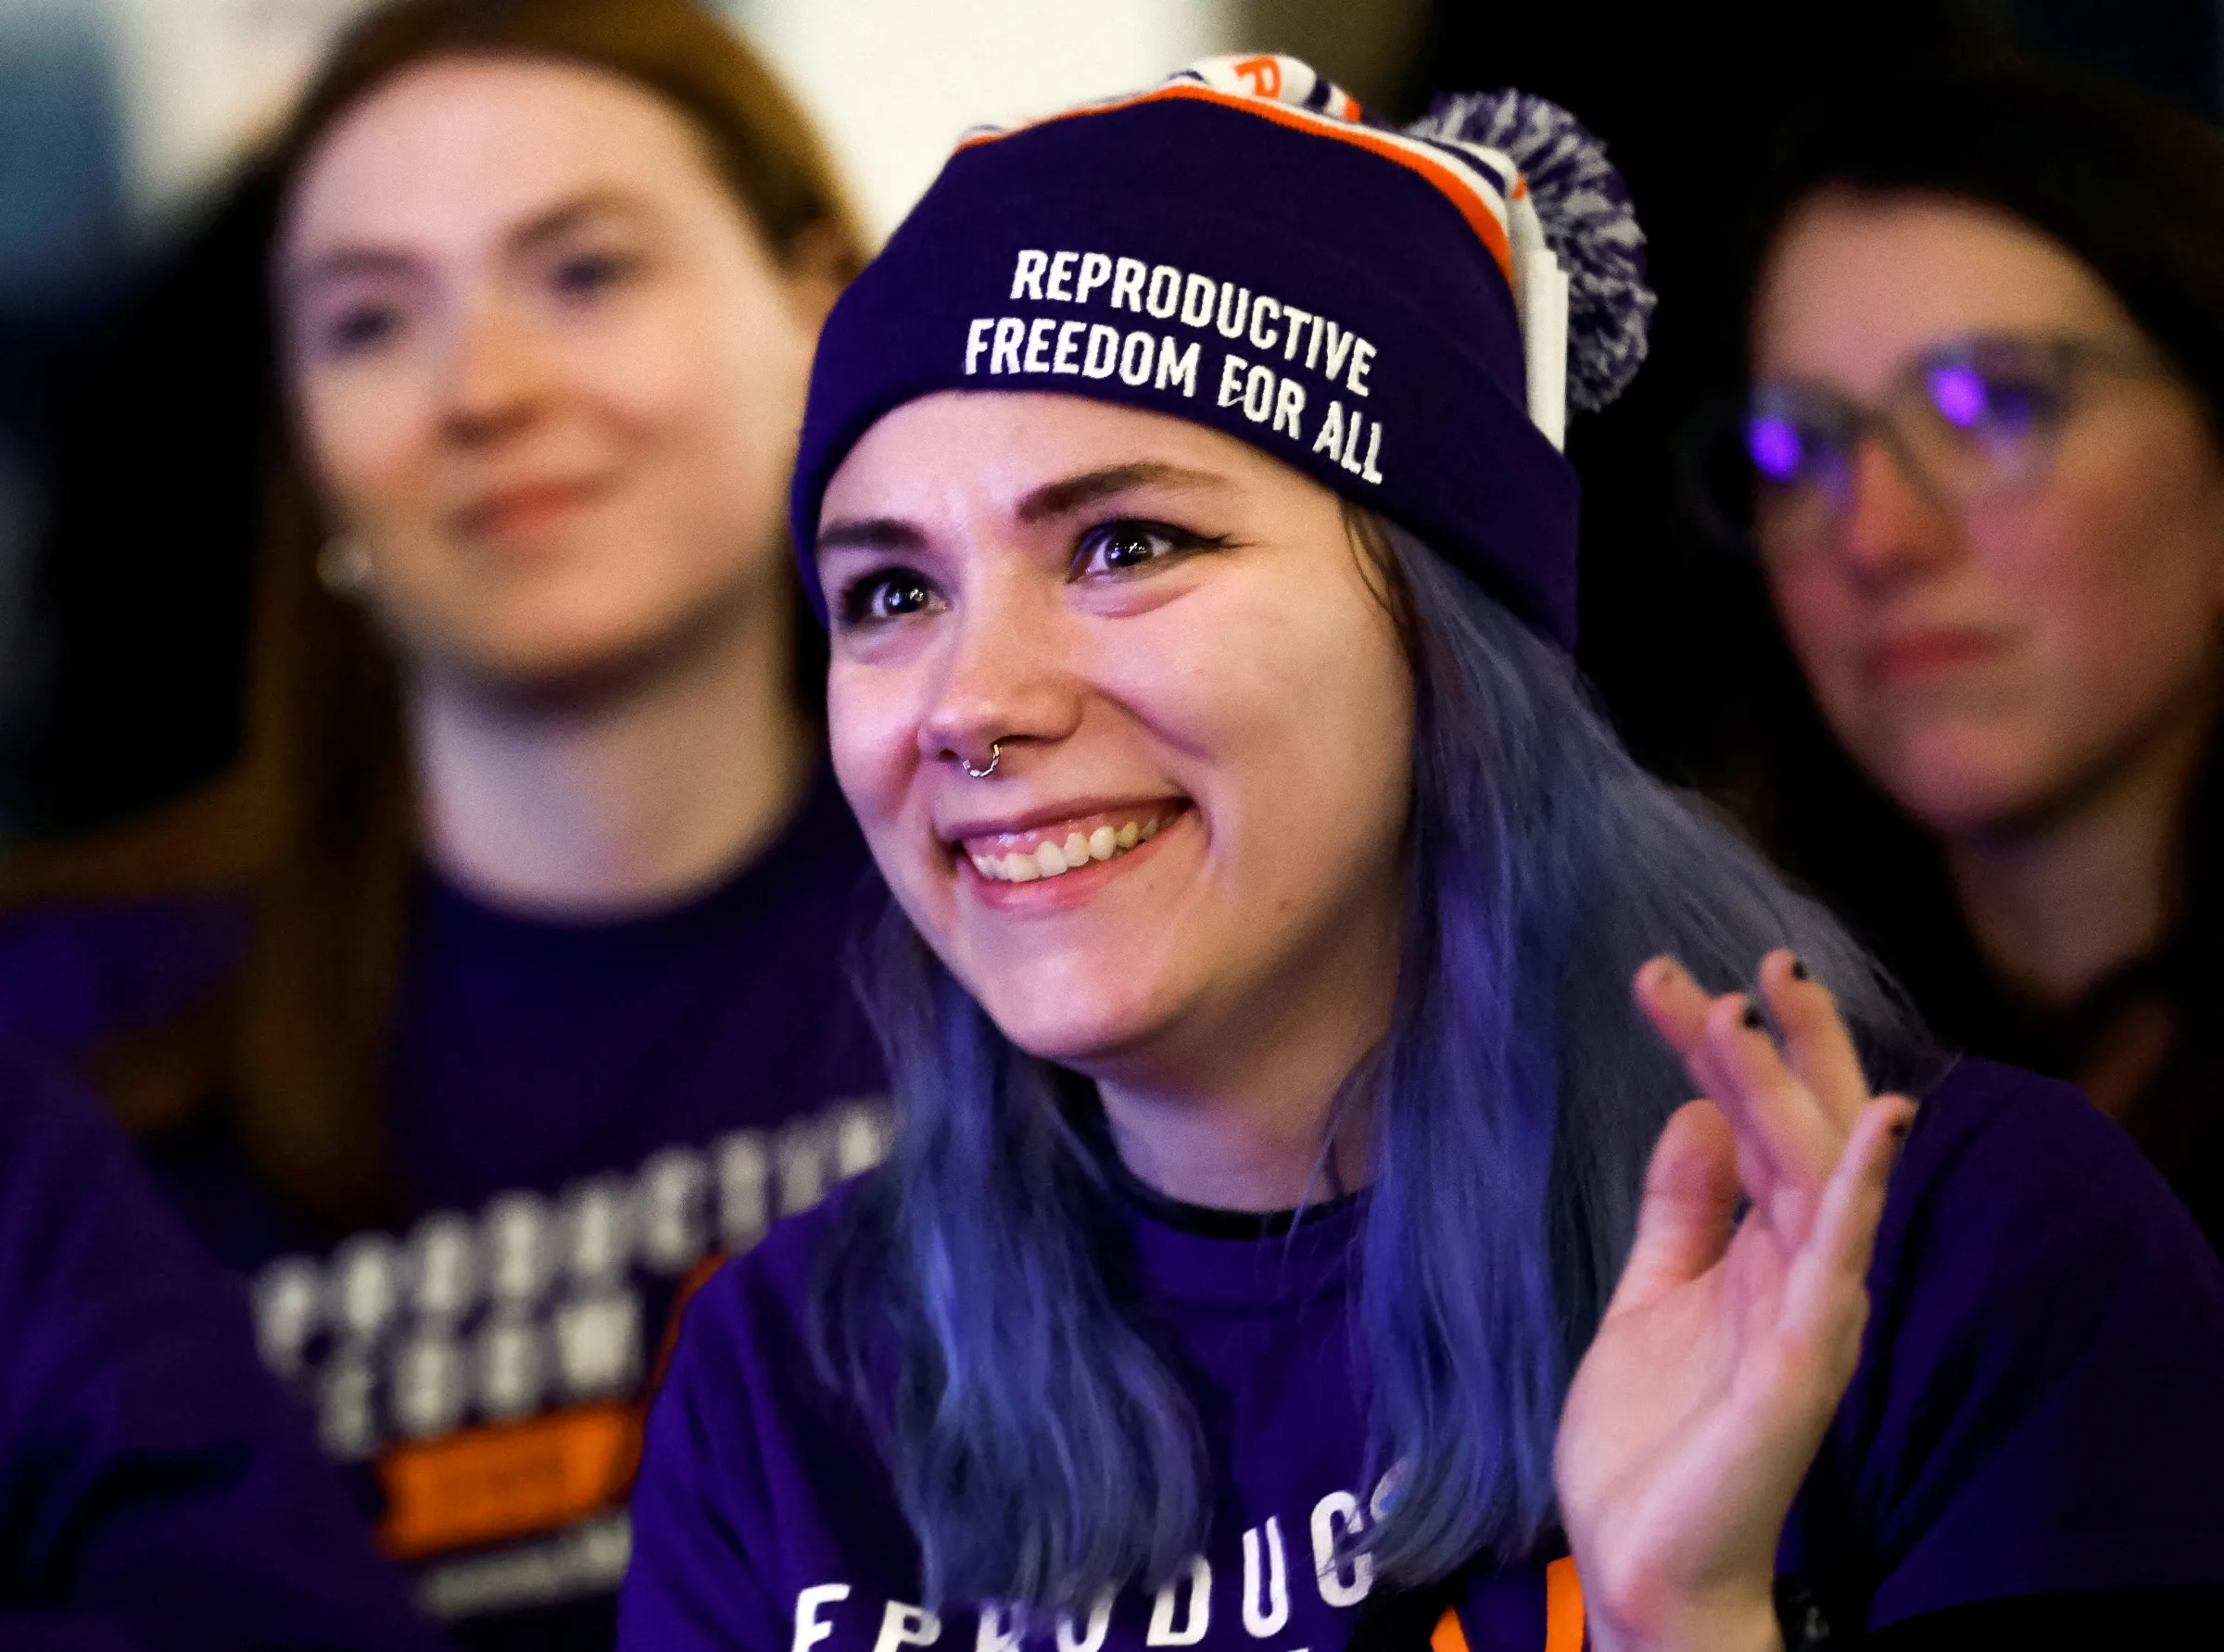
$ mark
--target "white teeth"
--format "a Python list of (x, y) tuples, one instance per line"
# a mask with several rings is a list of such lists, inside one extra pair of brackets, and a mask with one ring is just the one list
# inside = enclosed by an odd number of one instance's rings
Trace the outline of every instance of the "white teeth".
[(1110, 860), (1153, 839), (1168, 822), (1157, 817), (1140, 822), (1131, 820), (1118, 826), (1101, 826), (1087, 834), (1072, 829), (1063, 842), (1043, 841), (1030, 853), (1013, 851), (1003, 855), (979, 854), (969, 856), (977, 872), (986, 880), (1022, 883), (1055, 877), (1093, 863)]

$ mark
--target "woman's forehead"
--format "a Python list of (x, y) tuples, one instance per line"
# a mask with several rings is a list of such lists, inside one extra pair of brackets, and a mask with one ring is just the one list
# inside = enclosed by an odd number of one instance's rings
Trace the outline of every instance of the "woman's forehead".
[(1206, 427), (1165, 415), (1057, 395), (959, 391), (940, 393), (907, 403), (881, 418), (853, 448), (827, 487), (819, 532), (862, 514), (983, 512), (1016, 521), (1055, 513), (1065, 492), (1093, 477), (1123, 476), (1132, 487), (1253, 497), (1322, 491), (1316, 483), (1243, 443)]
[(463, 57), (429, 60), (400, 72), (348, 110), (310, 153), (291, 194), (287, 239), (292, 257), (313, 256), (332, 243), (373, 235), (382, 242), (437, 244), (498, 233), (580, 196), (626, 201), (648, 212), (676, 191), (717, 183), (686, 119), (647, 88), (590, 66), (522, 57)]
[(1757, 370), (1765, 376), (1823, 378), (1865, 391), (1916, 350), (1970, 333), (2130, 333), (2133, 324), (2104, 282), (2063, 245), (2020, 217), (1989, 203), (1940, 195), (1868, 195), (1830, 189), (1810, 198), (1788, 218), (1776, 236), (1754, 305), (1753, 350)]

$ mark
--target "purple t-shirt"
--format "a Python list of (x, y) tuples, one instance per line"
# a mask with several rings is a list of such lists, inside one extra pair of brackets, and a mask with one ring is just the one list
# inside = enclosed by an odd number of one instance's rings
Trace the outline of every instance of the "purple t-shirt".
[[(1784, 1558), (1839, 1622), (1881, 1624), (2018, 1592), (2224, 1584), (2224, 1271), (2152, 1168), (2074, 1090), (2010, 1069), (1967, 1061), (1927, 1100), (1896, 1173), (1873, 1270), (1866, 1354), (1787, 1532)], [(825, 1210), (786, 1225), (698, 1293), (652, 1420), (635, 1504), (637, 1550), (621, 1607), (621, 1646), (649, 1652), (888, 1652), (913, 1646), (1113, 1652), (1152, 1645), (1329, 1649), (1345, 1644), (1371, 1581), (1337, 1541), (1372, 1518), (1350, 1365), (1347, 1255), (1357, 1208), (1335, 1207), (1284, 1239), (1208, 1239), (1138, 1204), (1129, 1225), (1141, 1280), (1194, 1378), (1217, 1485), (1212, 1526), (1199, 1564), (1163, 1595), (1123, 1591), (1100, 1623), (1093, 1611), (1030, 1626), (1017, 1641), (969, 1604), (929, 1614), (920, 1602), (917, 1552), (861, 1414), (817, 1381), (805, 1339), (813, 1254), (829, 1221)], [(1546, 1644), (1546, 1556), (1465, 1581), (1456, 1598), (1473, 1652), (1539, 1652)]]
[[(695, 1272), (879, 1157), (889, 1125), (878, 1049), (846, 979), (846, 951), (867, 897), (869, 862), (853, 818), (825, 774), (778, 841), (721, 885), (673, 909), (613, 922), (565, 922), (504, 913), (429, 873), (419, 877), (387, 1052), (386, 1125), (412, 1217), (395, 1230), (335, 1234), (284, 1205), (259, 1181), (220, 1116), (144, 1147), (159, 1183), (208, 1247), (251, 1278), (262, 1353), (313, 1409), (323, 1445), (357, 1479), (388, 1550), (411, 1565), (419, 1599), (467, 1646), (607, 1648), (630, 1540), (626, 1496), (648, 1385), (675, 1310)], [(249, 928), (236, 902), (155, 903), (25, 918), (0, 934), (0, 1020), (69, 1048), (173, 1013), (222, 984), (244, 954)]]
[(430, 1652), (434, 1637), (408, 1608), (399, 1578), (375, 1559), (361, 1524), (318, 1454), (304, 1419), (257, 1361), (244, 1293), (205, 1259), (151, 1187), (120, 1132), (79, 1080), (41, 1053), (0, 1040), (0, 1644), (15, 1652), (230, 1652), (255, 1646)]

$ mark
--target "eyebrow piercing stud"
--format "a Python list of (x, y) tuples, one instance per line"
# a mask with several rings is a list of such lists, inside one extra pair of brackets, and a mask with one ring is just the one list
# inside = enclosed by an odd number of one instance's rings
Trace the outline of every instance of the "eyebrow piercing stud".
[(990, 758), (985, 765), (977, 767), (969, 759), (959, 753), (958, 760), (967, 776), (976, 779), (986, 779), (995, 773), (1001, 762), (1001, 741), (992, 743)]

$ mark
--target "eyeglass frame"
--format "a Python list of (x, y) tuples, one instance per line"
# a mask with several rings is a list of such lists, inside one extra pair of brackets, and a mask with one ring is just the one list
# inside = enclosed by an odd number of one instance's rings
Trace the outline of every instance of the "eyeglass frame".
[[(1838, 416), (1830, 433), (1849, 479), (1842, 498), (1830, 501), (1830, 515), (1842, 522), (1852, 502), (1851, 462), (1868, 439), (1877, 440), (1903, 479), (1924, 498), (1952, 510), (2038, 488), (2050, 474), (2063, 427), (2071, 412), (2075, 381), (2082, 373), (2100, 372), (2144, 381), (2171, 381), (2180, 375), (2143, 340), (2067, 332), (2027, 334), (1981, 329), (1927, 346), (1896, 367), (1879, 401), (1864, 403), (1815, 380), (1794, 379), (1756, 384), (1740, 401), (1716, 405), (1687, 426), (1680, 457), (1687, 502), (1705, 533), (1717, 546), (1757, 559), (1763, 550), (1755, 530), (1726, 513), (1706, 474), (1705, 450), (1725, 422), (1735, 430), (1743, 477), (1754, 490), (1771, 484), (1750, 447), (1757, 406), (1770, 395), (1801, 395), (1809, 410), (1819, 405)], [(1954, 422), (1937, 404), (1929, 380), (1942, 367), (1965, 365), (1989, 348), (2047, 352), (2062, 402), (2028, 474), (1958, 491), (1934, 475), (1902, 426), (1914, 407), (1932, 419)]]

